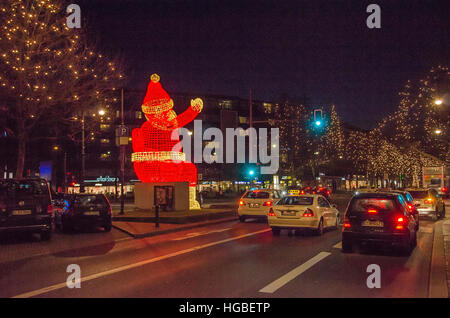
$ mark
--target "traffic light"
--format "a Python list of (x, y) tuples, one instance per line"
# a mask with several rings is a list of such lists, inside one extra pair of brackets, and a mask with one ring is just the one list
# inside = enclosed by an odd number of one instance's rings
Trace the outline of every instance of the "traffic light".
[(248, 173), (251, 177), (252, 176), (255, 174), (255, 171), (253, 170), (249, 170)]

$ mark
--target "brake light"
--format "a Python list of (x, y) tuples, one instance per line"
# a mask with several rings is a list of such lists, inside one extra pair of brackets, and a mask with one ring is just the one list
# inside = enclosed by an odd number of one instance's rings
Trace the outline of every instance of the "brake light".
[(275, 216), (275, 214), (272, 208), (271, 207), (268, 213), (268, 216)]
[(427, 204), (431, 204), (433, 200), (432, 198), (428, 198), (426, 199), (425, 200), (426, 205)]
[(445, 187), (444, 187), (440, 190), (443, 192), (447, 192), (449, 190)]
[(312, 191), (312, 194), (316, 194), (316, 191)]
[(397, 225), (395, 227), (396, 230), (403, 230), (405, 228), (404, 225), (406, 223), (406, 219), (402, 217), (397, 217), (397, 220), (396, 218)]
[(329, 196), (331, 194), (330, 190), (327, 190), (326, 192)]
[(272, 201), (267, 201), (263, 203), (263, 206), (272, 206), (273, 205)]
[(47, 213), (50, 214), (54, 213), (53, 212), (53, 206), (52, 205), (48, 205), (47, 209)]
[(301, 194), (305, 194), (305, 190), (304, 192), (302, 189)]
[(308, 210), (307, 208), (303, 214), (303, 217), (313, 217), (314, 215), (314, 214), (313, 210), (312, 210), (308, 208)]
[(242, 199), (241, 201), (240, 199), (239, 204), (241, 206), (245, 205), (245, 203)]
[(346, 228), (351, 228), (351, 225), (349, 220), (346, 216), (344, 219), (344, 223), (343, 227)]
[(408, 209), (411, 211), (413, 211), (413, 205), (409, 204), (407, 204)]
[(376, 214), (379, 212), (375, 209), (369, 209), (368, 208), (367, 213), (372, 214)]

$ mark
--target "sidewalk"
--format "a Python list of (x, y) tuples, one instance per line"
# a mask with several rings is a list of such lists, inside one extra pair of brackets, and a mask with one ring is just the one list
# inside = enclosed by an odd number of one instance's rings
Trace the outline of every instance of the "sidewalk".
[(446, 202), (446, 217), (442, 220), (436, 222), (434, 226), (433, 248), (430, 272), (429, 291), (429, 298), (446, 298), (450, 297), (449, 293), (450, 289), (450, 223), (449, 202)]
[(160, 223), (158, 228), (155, 227), (155, 223), (141, 222), (113, 221), (113, 227), (135, 238), (139, 238), (148, 237), (170, 233), (191, 229), (215, 224), (237, 220), (236, 215), (231, 217), (226, 217), (214, 220), (210, 220), (191, 223), (183, 224)]
[(219, 223), (237, 219), (237, 205), (225, 202), (220, 204), (210, 204), (205, 206), (200, 210), (192, 210), (172, 212), (168, 212), (160, 211), (159, 216), (159, 228), (155, 228), (155, 212), (151, 210), (144, 210), (135, 208), (134, 204), (126, 205), (124, 210), (124, 214), (120, 216), (120, 205), (113, 205), (113, 227), (135, 238), (151, 236), (179, 231), (207, 225)]

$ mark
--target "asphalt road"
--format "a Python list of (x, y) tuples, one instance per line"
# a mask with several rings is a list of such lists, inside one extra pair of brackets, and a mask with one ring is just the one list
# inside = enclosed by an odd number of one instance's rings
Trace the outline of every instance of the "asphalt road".
[[(350, 254), (343, 254), (339, 247), (341, 236), (340, 230), (328, 230), (321, 238), (307, 233), (296, 236), (284, 232), (278, 237), (274, 237), (265, 223), (250, 220), (244, 224), (235, 221), (148, 238), (133, 240), (114, 230), (109, 233), (96, 232), (66, 235), (56, 234), (51, 242), (1, 241), (0, 278), (0, 297), (231, 297), (427, 297), (432, 245), (432, 221), (422, 220), (417, 247), (410, 257), (399, 256), (387, 250), (377, 249), (365, 250)], [(381, 269), (381, 289), (369, 289), (365, 282), (369, 275), (366, 271), (369, 264), (378, 264)], [(65, 283), (69, 275), (66, 271), (69, 264), (78, 264), (81, 270), (81, 288), (68, 289)]]

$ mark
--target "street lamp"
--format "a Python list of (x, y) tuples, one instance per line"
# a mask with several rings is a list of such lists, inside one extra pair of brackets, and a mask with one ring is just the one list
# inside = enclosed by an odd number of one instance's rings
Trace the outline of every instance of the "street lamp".
[(99, 112), (98, 112), (100, 116), (104, 116), (105, 115), (105, 111), (103, 110), (99, 110)]
[(437, 129), (433, 132), (436, 132), (434, 133), (438, 135), (442, 133), (443, 132), (439, 129)]
[(443, 102), (443, 100), (441, 99), (437, 99), (433, 102), (437, 105), (441, 105)]

